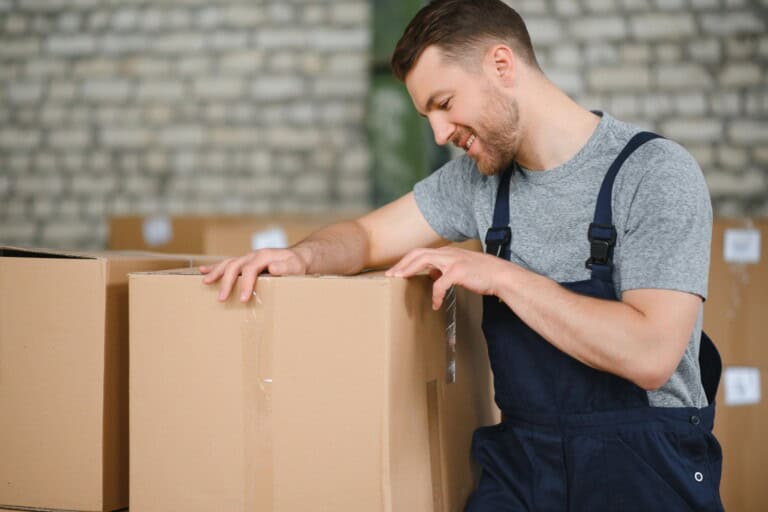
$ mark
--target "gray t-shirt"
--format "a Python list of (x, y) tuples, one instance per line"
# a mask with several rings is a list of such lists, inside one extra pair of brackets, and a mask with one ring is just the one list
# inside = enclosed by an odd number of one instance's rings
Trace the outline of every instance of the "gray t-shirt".
[[(615, 181), (612, 199), (613, 221), (617, 231), (617, 244), (614, 251), (614, 285), (619, 298), (625, 290), (645, 288), (669, 289), (693, 293), (706, 299), (710, 252), (712, 213), (709, 193), (700, 167), (685, 149), (670, 140), (655, 139), (638, 148), (624, 164)], [(640, 128), (617, 120), (603, 113), (598, 127), (583, 148), (572, 159), (557, 167), (543, 171), (530, 171), (518, 166), (510, 182), (511, 262), (560, 282), (586, 280), (591, 276), (584, 263), (589, 256), (588, 227), (593, 218), (599, 188), (610, 165), (629, 140)], [(484, 177), (469, 157), (465, 155), (453, 160), (414, 186), (414, 194), (418, 206), (427, 221), (436, 232), (448, 240), (484, 239), (486, 231), (490, 227), (500, 176)], [(703, 308), (700, 308), (694, 331), (681, 361), (671, 379), (660, 389), (648, 392), (650, 405), (662, 407), (705, 407), (707, 401), (700, 379), (698, 357)]]

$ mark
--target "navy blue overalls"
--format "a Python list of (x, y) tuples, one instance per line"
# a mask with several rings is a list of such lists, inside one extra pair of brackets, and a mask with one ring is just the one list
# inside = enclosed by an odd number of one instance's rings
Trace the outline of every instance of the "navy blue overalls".
[[(482, 471), (478, 487), (467, 503), (466, 512), (545, 511), (615, 511), (619, 512), (722, 511), (719, 491), (722, 457), (719, 444), (712, 434), (715, 396), (722, 366), (716, 348), (702, 332), (700, 359), (702, 379), (709, 403), (705, 408), (662, 408), (649, 406), (646, 390), (623, 378), (588, 367), (554, 347), (519, 319), (513, 311), (495, 296), (484, 297), (483, 327), (494, 377), (496, 403), (502, 411), (502, 424), (478, 429), (474, 434), (472, 452)], [(560, 284), (574, 292), (603, 299), (618, 300), (612, 281), (612, 254), (617, 235), (612, 222), (611, 197), (614, 180), (625, 159), (640, 145), (658, 136), (644, 131), (632, 138), (607, 171), (599, 193), (594, 218), (589, 230), (591, 279)], [(486, 238), (487, 252), (509, 260), (511, 232), (509, 226), (509, 183), (511, 171), (507, 169), (499, 186), (493, 221)]]

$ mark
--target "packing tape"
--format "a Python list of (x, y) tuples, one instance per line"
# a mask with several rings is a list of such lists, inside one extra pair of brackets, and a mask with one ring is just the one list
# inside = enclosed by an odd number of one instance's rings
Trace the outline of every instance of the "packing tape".
[(245, 477), (244, 482), (244, 498), (245, 510), (252, 511), (261, 510), (268, 511), (273, 510), (274, 492), (273, 434), (272, 421), (272, 336), (271, 323), (266, 320), (271, 317), (263, 311), (270, 304), (264, 304), (255, 291), (254, 296), (248, 307), (248, 319), (243, 323), (242, 349), (243, 415), (243, 449)]
[(447, 291), (444, 302), (447, 320), (446, 318), (447, 358), (446, 383), (451, 384), (456, 383), (456, 339), (457, 325), (456, 321), (457, 315), (457, 304), (456, 306), (457, 296), (455, 288), (453, 286)]

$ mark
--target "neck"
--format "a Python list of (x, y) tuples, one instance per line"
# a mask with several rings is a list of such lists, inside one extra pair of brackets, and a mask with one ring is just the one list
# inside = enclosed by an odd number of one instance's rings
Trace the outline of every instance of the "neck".
[(559, 166), (571, 159), (584, 147), (599, 123), (599, 117), (576, 103), (542, 75), (525, 92), (519, 103), (521, 107), (521, 142), (516, 157), (517, 162), (523, 167), (533, 170), (546, 170)]

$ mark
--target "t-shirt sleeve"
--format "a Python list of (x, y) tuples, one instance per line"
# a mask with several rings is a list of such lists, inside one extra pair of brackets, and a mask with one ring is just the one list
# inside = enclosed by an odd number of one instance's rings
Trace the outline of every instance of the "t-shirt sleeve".
[(473, 210), (473, 200), (472, 183), (474, 170), (471, 161), (468, 157), (464, 156), (449, 162), (414, 186), (414, 196), (418, 207), (428, 223), (442, 237), (451, 241), (458, 242), (473, 238), (478, 238), (478, 230)]
[(650, 288), (667, 289), (688, 292), (706, 298), (707, 293), (712, 223), (712, 211), (709, 193), (701, 169), (690, 154), (679, 145), (666, 140), (652, 142), (656, 148), (641, 148), (629, 159), (634, 159), (636, 167), (645, 169), (630, 204), (629, 211), (617, 248), (620, 253), (617, 259), (618, 285), (620, 292), (632, 289)]

